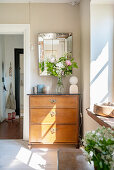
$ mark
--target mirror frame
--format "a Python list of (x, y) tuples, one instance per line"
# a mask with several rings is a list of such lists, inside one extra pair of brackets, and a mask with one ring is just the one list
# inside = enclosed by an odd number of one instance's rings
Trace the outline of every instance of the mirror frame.
[[(42, 33), (38, 33), (37, 36), (37, 45), (38, 51), (37, 49), (38, 55), (38, 70), (39, 76), (43, 77), (41, 76), (45, 77), (44, 76), (48, 77), (46, 76), (51, 76), (47, 74), (47, 75), (41, 75), (39, 65), (40, 60), (39, 51), (39, 46), (38, 48), (39, 44), (39, 37), (41, 37), (42, 35), (42, 37), (46, 35), (44, 34), (53, 34), (53, 39), (51, 37), (50, 40), (53, 40), (56, 39), (56, 35), (58, 38), (65, 38), (65, 35), (69, 36), (68, 35), (70, 36), (68, 37), (72, 36), (71, 49), (70, 54), (71, 52), (71, 58), (73, 54), (73, 35), (70, 31), (69, 33), (67, 32), (40, 32)], [(48, 40), (50, 39), (48, 38), (47, 38)], [(54, 37), (55, 35), (55, 39)]]

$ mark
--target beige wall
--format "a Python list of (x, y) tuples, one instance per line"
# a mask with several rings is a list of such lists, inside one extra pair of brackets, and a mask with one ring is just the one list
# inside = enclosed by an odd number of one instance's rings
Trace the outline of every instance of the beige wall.
[[(31, 87), (36, 85), (39, 83), (43, 83), (52, 87), (53, 91), (55, 91), (56, 79), (57, 78), (47, 77), (40, 77), (38, 73), (38, 65), (37, 44), (37, 33), (42, 32), (72, 32), (73, 34), (73, 55), (77, 62), (78, 62), (79, 68), (78, 70), (74, 70), (74, 75), (77, 75), (79, 79), (79, 90), (80, 88), (80, 37), (79, 33), (80, 29), (79, 22), (79, 6), (72, 6), (68, 4), (38, 4), (32, 3), (34, 4), (0, 4), (0, 24), (30, 24), (31, 47)], [(69, 80), (68, 76), (65, 81), (64, 79), (65, 92), (68, 92), (69, 88), (69, 84), (65, 82)]]
[(82, 107), (83, 112), (84, 134), (88, 131), (93, 130), (95, 130), (99, 125), (91, 118), (87, 115), (86, 109), (90, 107), (90, 52), (91, 48), (90, 41), (90, 0), (81, 0), (80, 5), (80, 14), (81, 32), (81, 65), (81, 85), (82, 97), (83, 109)]
[[(73, 34), (73, 55), (78, 63), (79, 67), (79, 69), (74, 71), (74, 75), (77, 75), (79, 79), (79, 90), (80, 88), (80, 32), (79, 11), (79, 6), (72, 6), (68, 4), (36, 4), (32, 3), (34, 4), (0, 4), (0, 24), (30, 24), (31, 47), (31, 68), (30, 66), (31, 73), (30, 77), (31, 81), (31, 88), (37, 84), (39, 83), (43, 83), (47, 85), (52, 86), (53, 91), (55, 90), (56, 78), (48, 77), (40, 77), (38, 74), (38, 65), (37, 44), (37, 33), (42, 32), (72, 32)], [(64, 80), (65, 89), (67, 92), (69, 88), (69, 84), (68, 82), (69, 78), (66, 78), (66, 80)], [(26, 137), (27, 135), (26, 139), (28, 139), (29, 133), (28, 134), (29, 130), (27, 126)], [(29, 123), (27, 120), (25, 126), (28, 125)]]
[[(40, 32), (72, 32), (73, 34), (73, 55), (80, 66), (80, 58), (79, 51), (80, 51), (79, 32), (79, 7), (72, 7), (71, 5), (63, 4), (31, 4), (30, 8), (31, 14), (30, 20), (31, 30), (31, 45), (34, 46), (34, 51), (31, 51), (32, 61), (31, 66), (31, 68), (33, 64), (35, 68), (31, 69), (31, 78), (32, 86), (36, 85), (38, 83), (43, 83), (52, 87), (52, 90), (55, 91), (56, 82), (56, 78), (48, 77), (39, 77), (38, 72), (38, 63), (37, 46), (33, 43), (37, 44), (37, 33)], [(64, 78), (66, 79), (66, 81), (64, 81), (65, 90), (67, 93), (69, 88), (68, 83), (65, 83), (67, 81), (68, 81), (68, 78)], [(75, 73), (80, 79), (80, 67), (79, 68), (79, 69), (75, 71)]]
[(6, 4), (0, 3), (0, 24), (29, 24), (29, 5), (27, 4), (11, 4), (13, 3), (8, 4), (4, 3)]

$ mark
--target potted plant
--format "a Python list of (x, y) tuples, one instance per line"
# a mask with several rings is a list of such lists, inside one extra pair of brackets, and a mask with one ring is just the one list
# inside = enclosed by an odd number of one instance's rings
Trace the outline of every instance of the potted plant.
[[(63, 93), (63, 88), (62, 77), (64, 77), (68, 75), (71, 75), (72, 73), (72, 69), (74, 68), (78, 68), (78, 66), (76, 62), (75, 63), (73, 56), (72, 58), (70, 53), (65, 53), (64, 55), (57, 60), (56, 59), (53, 55), (52, 58), (48, 59), (46, 59), (48, 60), (44, 63), (44, 60), (43, 63), (39, 63), (39, 65), (40, 69), (43, 73), (44, 69), (46, 66), (46, 68), (48, 75), (54, 76), (58, 78), (57, 86), (56, 91), (58, 93)], [(44, 66), (45, 64), (45, 67), (44, 68)]]
[(91, 163), (93, 160), (95, 169), (100, 170), (114, 170), (114, 131), (109, 128), (101, 127), (103, 128), (99, 128), (95, 131), (91, 131), (87, 133), (86, 133), (85, 137), (83, 141), (85, 152), (86, 159)]

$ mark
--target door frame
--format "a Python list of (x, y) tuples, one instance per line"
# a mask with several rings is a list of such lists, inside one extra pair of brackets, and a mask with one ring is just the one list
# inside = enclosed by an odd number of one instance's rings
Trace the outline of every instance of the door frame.
[(29, 94), (31, 92), (30, 77), (30, 24), (0, 24), (0, 34), (23, 34), (24, 36), (24, 110), (23, 127), (23, 138), (24, 140), (28, 140), (29, 136), (29, 98), (27, 94)]
[(17, 67), (18, 65), (20, 71), (20, 54), (24, 54), (24, 49), (22, 48), (14, 48), (14, 56), (15, 70), (14, 68), (15, 72), (14, 75), (15, 73), (15, 93), (16, 107), (16, 115), (18, 115), (20, 119), (20, 72), (19, 75), (18, 75), (17, 69), (18, 71)]

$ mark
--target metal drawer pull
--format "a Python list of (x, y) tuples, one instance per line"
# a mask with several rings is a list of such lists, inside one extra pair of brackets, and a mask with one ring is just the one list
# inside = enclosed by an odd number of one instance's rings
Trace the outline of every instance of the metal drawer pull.
[(51, 130), (51, 134), (52, 134), (56, 133), (56, 129), (55, 128), (51, 128), (50, 132)]
[(50, 101), (52, 104), (56, 103), (56, 99), (50, 99)]
[(53, 111), (51, 112), (50, 113), (51, 117), (55, 116), (57, 114), (55, 113), (57, 112)]

